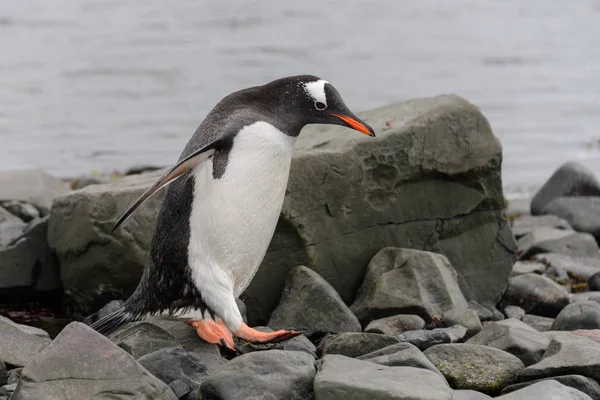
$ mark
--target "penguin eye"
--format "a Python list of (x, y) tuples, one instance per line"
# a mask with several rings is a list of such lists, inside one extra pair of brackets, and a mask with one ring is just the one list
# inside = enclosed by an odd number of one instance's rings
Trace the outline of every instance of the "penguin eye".
[(322, 102), (317, 101), (316, 100), (314, 104), (316, 109), (320, 111), (325, 110), (327, 107), (327, 105)]

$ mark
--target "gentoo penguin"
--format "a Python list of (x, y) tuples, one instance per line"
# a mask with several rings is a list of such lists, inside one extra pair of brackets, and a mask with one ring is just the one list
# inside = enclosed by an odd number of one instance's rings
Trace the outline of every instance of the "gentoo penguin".
[(147, 263), (137, 288), (121, 309), (96, 322), (91, 327), (107, 335), (126, 323), (152, 315), (163, 314), (192, 316), (188, 323), (204, 341), (235, 349), (233, 336), (252, 342), (266, 342), (284, 340), (302, 333), (294, 330), (280, 330), (269, 333), (258, 332), (244, 323), (235, 300), (248, 286), (262, 261), (274, 233), (285, 195), (294, 144), (303, 127), (309, 124), (332, 124), (346, 126), (369, 136), (375, 136), (373, 129), (354, 115), (347, 107), (336, 89), (329, 82), (314, 76), (302, 75), (282, 78), (262, 85), (241, 90), (224, 97), (210, 112), (199, 126), (181, 154), (178, 163), (153, 184), (123, 215), (115, 224), (113, 232), (140, 204), (168, 184), (156, 222)]

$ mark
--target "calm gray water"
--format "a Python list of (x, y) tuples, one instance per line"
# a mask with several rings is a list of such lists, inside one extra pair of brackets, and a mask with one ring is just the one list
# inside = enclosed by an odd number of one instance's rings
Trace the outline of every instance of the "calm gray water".
[(259, 2), (227, 0), (214, 1), (110, 0), (7, 0), (0, 3), (0, 169), (39, 166), (59, 176), (88, 175), (93, 168), (102, 171), (121, 170), (135, 164), (171, 164), (203, 117), (221, 97), (232, 91), (290, 74), (313, 73), (334, 83), (352, 109), (362, 110), (412, 98), (455, 92), (481, 107), (504, 146), (504, 181), (507, 188), (541, 184), (563, 160), (578, 160), (600, 172), (600, 0), (503, 0), (419, 0), (295, 1), (268, 0)]

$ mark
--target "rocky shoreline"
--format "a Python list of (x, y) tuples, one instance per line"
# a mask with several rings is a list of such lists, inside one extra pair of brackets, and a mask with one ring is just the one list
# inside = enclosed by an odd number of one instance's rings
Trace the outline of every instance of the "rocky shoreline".
[(241, 354), (232, 354), (200, 340), (183, 319), (155, 318), (126, 325), (107, 338), (87, 326), (120, 305), (136, 286), (143, 268), (161, 195), (157, 195), (113, 235), (108, 232), (115, 219), (162, 171), (153, 168), (113, 179), (80, 179), (70, 185), (39, 170), (0, 172), (0, 300), (58, 298), (71, 321), (55, 335), (12, 318), (0, 317), (0, 400), (61, 399), (380, 399), (455, 400), (600, 399), (600, 184), (594, 174), (576, 163), (564, 164), (531, 199), (505, 202), (501, 177), (502, 147), (478, 108), (456, 96), (440, 96), (397, 104), (358, 114), (378, 131), (378, 140), (351, 139), (342, 128), (313, 127), (302, 134), (294, 157), (288, 190), (275, 237), (257, 276), (238, 304), (247, 322), (264, 330), (294, 327), (305, 329), (304, 334), (283, 343), (260, 345), (239, 342)]

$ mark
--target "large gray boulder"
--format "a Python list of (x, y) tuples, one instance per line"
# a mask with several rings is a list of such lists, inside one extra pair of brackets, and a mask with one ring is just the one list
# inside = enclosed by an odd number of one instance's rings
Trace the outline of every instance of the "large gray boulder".
[(503, 296), (502, 301), (503, 305), (514, 305), (522, 307), (526, 313), (530, 313), (542, 316), (555, 317), (570, 302), (569, 298), (569, 294), (565, 288), (548, 278), (540, 275), (531, 273), (511, 277), (506, 291)]
[(600, 241), (600, 197), (560, 197), (554, 200), (545, 208), (544, 212), (564, 219), (569, 222), (576, 231), (589, 233), (595, 237), (597, 241)]
[(355, 301), (351, 308), (364, 325), (372, 320), (401, 313), (405, 314), (409, 313), (417, 315), (429, 323), (435, 315), (440, 316), (445, 311), (457, 308), (468, 308), (467, 303), (457, 281), (457, 274), (445, 256), (435, 253), (409, 249), (390, 248), (383, 249), (375, 255), (369, 264), (363, 283), (359, 290)]
[(567, 162), (557, 169), (545, 184), (541, 187), (532, 200), (531, 205), (531, 214), (535, 215), (539, 215), (543, 214), (547, 206), (555, 199), (561, 197), (594, 196), (600, 196), (600, 183), (591, 170), (581, 164), (574, 162)]
[(68, 184), (39, 169), (24, 169), (22, 170), (10, 170), (0, 172), (0, 201), (17, 200), (32, 204), (42, 211), (45, 215), (50, 208), (53, 198), (69, 191)]
[(16, 324), (13, 322), (4, 318), (0, 318), (0, 361), (19, 367), (25, 365), (51, 343), (49, 337), (41, 337), (23, 327), (23, 325)]
[[(250, 325), (266, 324), (270, 314), (276, 307), (290, 268), (297, 265), (304, 265), (316, 271), (333, 286), (347, 305), (353, 301), (370, 259), (384, 246), (408, 247), (444, 254), (456, 269), (460, 286), (466, 297), (485, 305), (494, 305), (505, 288), (505, 281), (515, 260), (516, 245), (503, 213), (504, 200), (501, 177), (502, 147), (479, 108), (456, 96), (449, 95), (406, 102), (359, 113), (377, 132), (377, 139), (368, 138), (342, 127), (328, 126), (311, 126), (304, 129), (296, 145), (287, 192), (276, 233), (262, 265), (242, 299), (247, 303)], [(113, 223), (127, 207), (153, 181), (149, 174), (126, 178), (115, 183), (90, 186), (57, 200), (53, 208), (50, 224), (50, 241), (61, 263), (67, 301), (77, 313), (87, 315), (113, 298), (123, 298), (133, 290), (140, 276), (145, 260), (161, 193), (154, 197), (112, 236), (108, 232)]]
[(537, 380), (510, 385), (504, 388), (501, 393), (503, 395), (513, 392), (543, 381), (552, 380), (556, 381), (563, 385), (576, 389), (588, 395), (594, 400), (600, 399), (600, 384), (593, 379), (579, 375), (564, 375), (562, 376), (554, 376), (550, 378), (545, 378)]
[(74, 322), (65, 327), (52, 343), (25, 366), (12, 400), (44, 399), (49, 400), (75, 400), (97, 398), (124, 398), (128, 396), (142, 400), (160, 399), (173, 400), (178, 399), (169, 387), (140, 366), (131, 356), (107, 339), (82, 323)]

